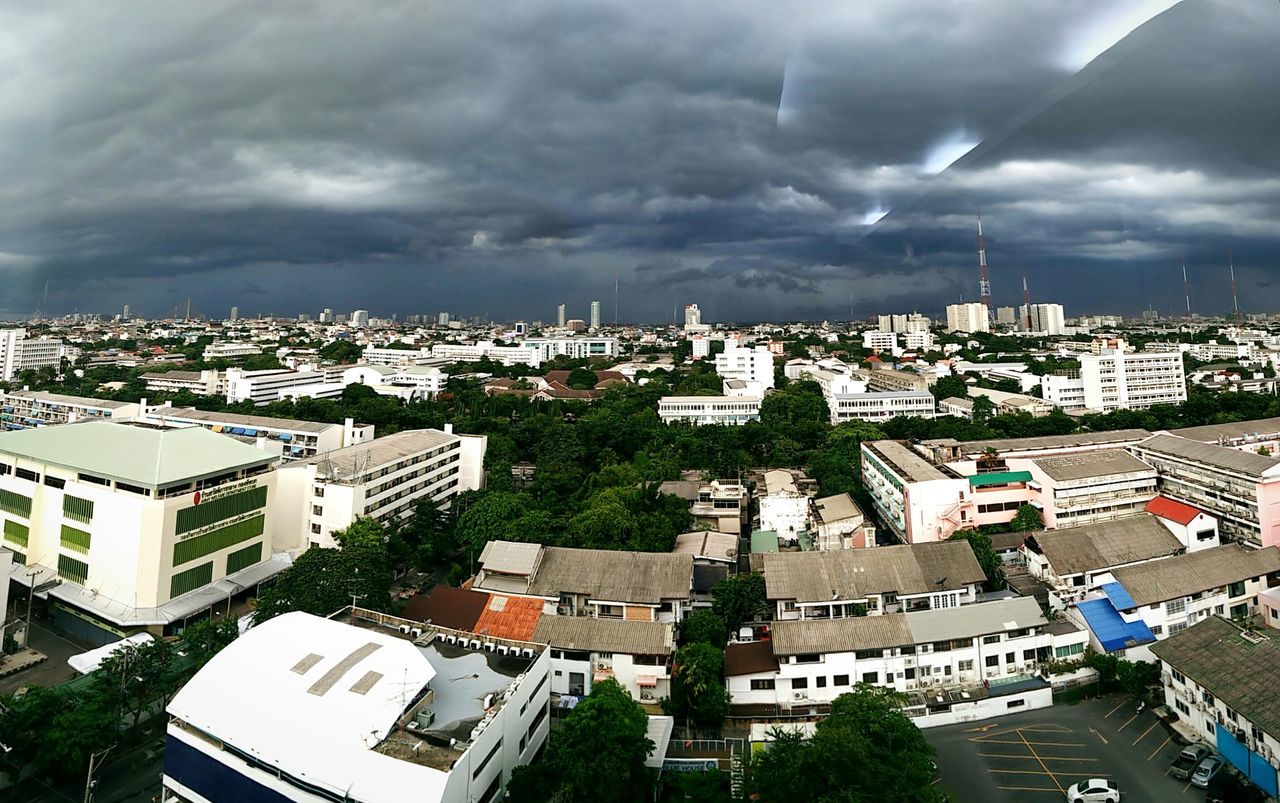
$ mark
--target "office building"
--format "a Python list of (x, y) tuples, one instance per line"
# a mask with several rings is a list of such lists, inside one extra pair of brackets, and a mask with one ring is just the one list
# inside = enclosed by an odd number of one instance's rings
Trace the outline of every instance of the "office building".
[(399, 348), (367, 346), (362, 351), (360, 360), (363, 364), (390, 366), (400, 366), (420, 364), (433, 360), (430, 348)]
[(285, 461), (304, 459), (346, 447), (372, 441), (375, 433), (374, 425), (356, 424), (353, 419), (348, 419), (342, 424), (334, 424), (261, 416), (199, 410), (194, 408), (174, 407), (167, 403), (163, 405), (148, 407), (140, 417), (141, 421), (155, 426), (172, 428), (195, 426), (248, 443), (273, 454), (277, 454)]
[(21, 566), (12, 578), (23, 585), (41, 585), (56, 578), (62, 582), (47, 592), (52, 617), (61, 627), (100, 645), (146, 629), (156, 635), (173, 633), (188, 620), (252, 588), (287, 567), (288, 561), (272, 560), (269, 536), (275, 501), (275, 456), (200, 428), (165, 429), (104, 421), (89, 422), (6, 433), (0, 440), (0, 509), (5, 543)]
[(560, 356), (576, 359), (589, 359), (595, 357), (618, 357), (618, 338), (608, 337), (569, 337), (544, 337), (523, 339), (519, 345), (523, 348), (532, 348), (538, 351), (540, 361), (550, 361)]
[(485, 359), (492, 360), (505, 366), (520, 365), (527, 365), (531, 367), (538, 367), (544, 358), (539, 349), (523, 344), (516, 346), (498, 346), (492, 341), (478, 341), (473, 344), (436, 344), (431, 347), (430, 356), (432, 360), (451, 362), (475, 362)]
[(684, 310), (684, 324), (686, 328), (691, 327), (697, 327), (702, 325), (701, 312), (697, 304), (686, 304)]
[(1182, 357), (1178, 352), (1158, 353), (1125, 353), (1123, 340), (1115, 347), (1103, 347), (1102, 353), (1081, 355), (1079, 373), (1044, 377), (1042, 386), (1044, 398), (1065, 410), (1084, 408), (1104, 412), (1120, 409), (1143, 409), (1159, 404), (1179, 404), (1187, 400), (1186, 382)]
[(237, 306), (232, 306), (230, 310), (229, 321), (234, 322), (239, 321), (239, 311)]
[(1020, 305), (1019, 310), (1021, 324), (1024, 328), (1029, 317), (1031, 324), (1030, 331), (1039, 332), (1049, 335), (1065, 335), (1065, 323), (1063, 306), (1059, 304), (1034, 304), (1030, 305)]
[(566, 304), (559, 304), (557, 307), (557, 328), (564, 328), (566, 324)]
[(774, 355), (764, 346), (758, 346), (753, 348), (728, 345), (724, 351), (716, 355), (714, 360), (717, 374), (724, 380), (740, 380), (748, 384), (755, 395), (762, 396), (775, 385), (774, 364)]
[(480, 636), (353, 608), (346, 622), (295, 612), (258, 624), (212, 658), (169, 702), (163, 783), (166, 802), (193, 803), (222, 800), (375, 803), (399, 803), (407, 799), (429, 803), (489, 803), (501, 799), (514, 767), (531, 761), (543, 746), (549, 730), (549, 654), (539, 645)]
[(1037, 496), (1045, 527), (1052, 528), (1077, 526), (1142, 514), (1157, 492), (1157, 474), (1156, 469), (1119, 448), (1053, 457), (1045, 457), (1027, 461), (1027, 468), (1040, 490)]
[(593, 331), (600, 329), (600, 303), (597, 299), (590, 302), (590, 329)]
[(127, 419), (137, 416), (140, 411), (140, 404), (25, 390), (6, 392), (0, 391), (0, 430), (18, 430), (34, 427), (64, 424), (82, 420), (111, 419)]
[(11, 382), (23, 371), (36, 371), (47, 368), (60, 369), (64, 346), (60, 340), (44, 338), (28, 338), (25, 329), (0, 329), (0, 381)]
[(279, 505), (275, 533), (276, 542), (293, 548), (310, 546), (335, 547), (332, 533), (348, 526), (359, 517), (369, 516), (382, 523), (409, 517), (417, 500), (427, 498), (442, 507), (461, 492), (480, 489), (483, 481), (483, 462), (487, 437), (454, 435), (448, 425), (445, 430), (408, 430), (281, 465), (278, 474)]
[(968, 333), (973, 332), (985, 332), (989, 331), (988, 307), (980, 303), (963, 303), (946, 306), (947, 331)]
[(350, 321), (351, 325), (355, 327), (367, 327), (369, 324), (369, 312), (366, 310), (356, 310), (351, 314)]
[(929, 418), (935, 417), (935, 400), (933, 395), (926, 391), (902, 391), (892, 392), (833, 393), (826, 397), (832, 425), (855, 419), (873, 422), (883, 422), (898, 416), (911, 416)]
[(739, 425), (758, 420), (762, 398), (749, 396), (694, 396), (690, 397), (662, 397), (659, 402), (658, 413), (660, 419), (664, 424), (681, 423), (696, 425)]
[(248, 343), (218, 342), (212, 343), (205, 347), (202, 357), (205, 362), (221, 360), (241, 361), (248, 356), (262, 355), (262, 347)]
[[(227, 404), (249, 401), (258, 406), (262, 406), (327, 382), (324, 374), (316, 371), (293, 371), (286, 369), (271, 369), (248, 371), (237, 368), (229, 368), (225, 373), (225, 391)], [(341, 395), (340, 386), (335, 393), (329, 395)], [(298, 395), (311, 395), (304, 392)]]

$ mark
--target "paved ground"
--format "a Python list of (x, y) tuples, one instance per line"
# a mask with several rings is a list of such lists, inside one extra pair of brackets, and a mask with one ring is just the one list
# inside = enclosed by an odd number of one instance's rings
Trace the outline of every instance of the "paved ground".
[(0, 679), (0, 694), (10, 694), (25, 686), (48, 686), (58, 684), (74, 677), (75, 673), (66, 662), (69, 657), (91, 649), (90, 645), (78, 643), (52, 631), (48, 626), (37, 620), (32, 627), (29, 646), (45, 654), (48, 660), (40, 664), (7, 677)]
[(1127, 695), (1111, 695), (1103, 698), (974, 723), (925, 730), (926, 738), (937, 748), (941, 784), (961, 803), (1013, 803), (1061, 800), (1068, 787), (1085, 778), (1102, 777), (1117, 782), (1126, 801), (1202, 801), (1203, 793), (1167, 775), (1168, 767), (1183, 745), (1149, 709), (1136, 715), (1137, 702)]

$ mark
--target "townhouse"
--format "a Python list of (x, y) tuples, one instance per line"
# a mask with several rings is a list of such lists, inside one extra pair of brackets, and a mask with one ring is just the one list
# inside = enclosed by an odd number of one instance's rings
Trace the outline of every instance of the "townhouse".
[(1051, 590), (1050, 599), (1054, 607), (1061, 607), (1081, 599), (1086, 593), (1114, 580), (1113, 572), (1120, 567), (1172, 556), (1185, 550), (1186, 546), (1154, 516), (1143, 515), (1078, 527), (1038, 532), (1026, 537), (1020, 550), (1030, 574), (1048, 585)]
[(549, 645), (551, 653), (551, 694), (581, 697), (590, 694), (594, 683), (609, 679), (616, 681), (641, 703), (653, 704), (670, 694), (671, 665), (675, 650), (674, 625), (668, 622), (630, 621), (591, 617), (549, 616), (540, 617), (533, 635), (534, 642)]

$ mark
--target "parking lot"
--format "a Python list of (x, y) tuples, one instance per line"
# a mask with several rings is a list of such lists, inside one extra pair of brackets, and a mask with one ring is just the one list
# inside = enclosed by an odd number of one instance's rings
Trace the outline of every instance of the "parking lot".
[(1125, 800), (1202, 800), (1204, 792), (1167, 775), (1169, 766), (1183, 745), (1149, 709), (1137, 714), (1137, 702), (1128, 696), (1112, 695), (1103, 698), (979, 722), (926, 730), (924, 735), (936, 747), (941, 783), (961, 803), (1063, 800), (1066, 789), (1081, 779), (1100, 777), (1117, 782)]

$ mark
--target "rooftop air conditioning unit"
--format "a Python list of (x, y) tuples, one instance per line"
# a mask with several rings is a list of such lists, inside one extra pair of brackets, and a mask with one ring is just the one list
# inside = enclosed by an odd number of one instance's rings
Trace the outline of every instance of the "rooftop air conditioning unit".
[(409, 634), (410, 630), (410, 626), (403, 624), (398, 627), (400, 634)]
[(571, 615), (571, 610), (570, 606), (562, 605), (557, 606), (557, 615)]
[(525, 658), (532, 659), (534, 656), (534, 651), (528, 648), (522, 649), (522, 653)]
[(500, 655), (507, 655), (509, 651), (508, 647), (504, 645), (499, 645), (497, 648), (497, 653)]
[(456, 645), (458, 642), (458, 637), (455, 635), (449, 635), (446, 640), (450, 644)]
[(422, 628), (415, 627), (411, 629), (411, 633), (414, 638), (419, 638), (422, 636), (423, 632)]
[(471, 640), (469, 645), (471, 649), (478, 650), (481, 648), (481, 642), (478, 640)]

